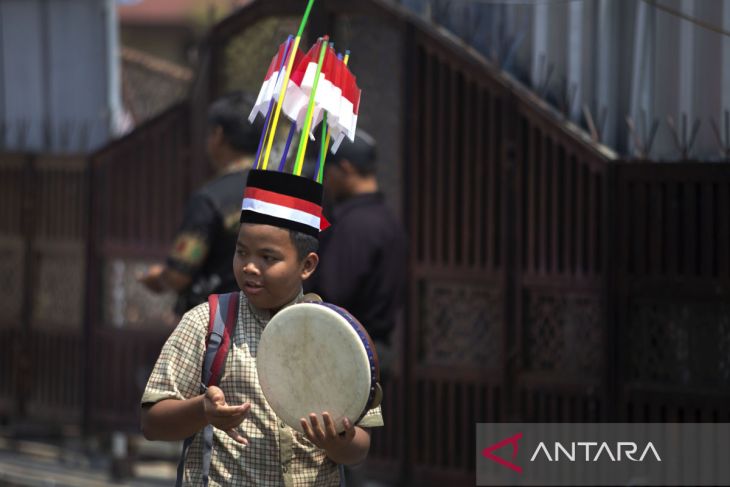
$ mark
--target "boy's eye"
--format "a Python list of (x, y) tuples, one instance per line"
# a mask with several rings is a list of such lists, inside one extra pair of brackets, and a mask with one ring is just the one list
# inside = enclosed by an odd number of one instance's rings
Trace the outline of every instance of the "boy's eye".
[(270, 255), (266, 255), (265, 257), (264, 255), (264, 260), (269, 263), (274, 262), (278, 260), (276, 257)]

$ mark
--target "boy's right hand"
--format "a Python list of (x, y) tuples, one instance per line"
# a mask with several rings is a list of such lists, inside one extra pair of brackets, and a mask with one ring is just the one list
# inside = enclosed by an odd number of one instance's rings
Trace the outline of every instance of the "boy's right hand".
[(203, 401), (204, 413), (208, 422), (215, 427), (224, 431), (233, 439), (239, 443), (246, 445), (249, 443), (236, 429), (242, 422), (249, 411), (251, 406), (248, 402), (238, 406), (231, 406), (227, 405), (223, 391), (219, 387), (213, 386), (209, 386), (205, 394)]

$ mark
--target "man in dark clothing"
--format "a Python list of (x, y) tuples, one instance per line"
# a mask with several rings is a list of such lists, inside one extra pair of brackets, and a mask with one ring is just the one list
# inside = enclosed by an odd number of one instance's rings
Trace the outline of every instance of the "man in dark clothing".
[(390, 341), (399, 311), (403, 304), (406, 275), (407, 254), (405, 233), (401, 225), (385, 203), (383, 195), (379, 191), (376, 176), (376, 150), (374, 140), (359, 129), (354, 143), (344, 142), (335, 155), (328, 155), (323, 181), (326, 196), (335, 202), (328, 216), (332, 226), (320, 235), (320, 263), (308, 289), (321, 295), (324, 300), (345, 308), (361, 322), (376, 343), (383, 375), (387, 376), (393, 364)]
[(212, 104), (208, 113), (209, 130), (206, 147), (209, 158), (217, 173), (215, 178), (191, 195), (186, 205), (184, 216), (165, 264), (152, 266), (139, 280), (149, 289), (159, 293), (169, 290), (177, 291), (178, 295), (175, 311), (180, 315), (206, 300), (209, 294), (230, 292), (238, 289), (233, 273), (232, 261), (239, 225), (241, 197), (248, 171), (252, 165), (262, 128), (260, 124), (250, 124), (247, 119), (255, 99), (249, 94), (239, 92), (225, 96)]

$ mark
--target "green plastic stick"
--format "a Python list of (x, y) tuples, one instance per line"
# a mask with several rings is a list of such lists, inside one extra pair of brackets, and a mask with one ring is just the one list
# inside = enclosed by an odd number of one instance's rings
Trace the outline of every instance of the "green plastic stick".
[(301, 37), (302, 36), (308, 20), (314, 1), (315, 0), (309, 0), (308, 4), (306, 8), (302, 19), (297, 33), (297, 37)]
[(316, 70), (305, 119), (305, 124), (303, 128), (298, 149), (294, 171), (295, 175), (300, 176), (309, 135), (312, 119), (312, 114), (314, 106), (316, 91), (325, 54), (328, 46), (327, 41), (327, 36), (323, 40)]

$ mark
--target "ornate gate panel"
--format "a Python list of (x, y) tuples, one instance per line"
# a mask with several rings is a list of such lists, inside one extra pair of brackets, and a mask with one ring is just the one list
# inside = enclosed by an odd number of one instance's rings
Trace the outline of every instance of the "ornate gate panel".
[(503, 419), (509, 391), (506, 386), (508, 329), (506, 280), (505, 223), (507, 215), (504, 191), (505, 174), (501, 162), (506, 91), (504, 87), (478, 74), (485, 67), (455, 53), (426, 35), (414, 32), (406, 58), (411, 59), (408, 112), (409, 127), (406, 169), (411, 241), (411, 271), (408, 330), (408, 355), (409, 381), (407, 410), (411, 411), (409, 425), (409, 465), (415, 485), (441, 485), (447, 482), (474, 483), (474, 423)]
[(620, 164), (616, 166), (617, 208), (617, 326), (623, 358), (619, 363), (621, 416), (630, 420), (653, 421), (730, 421), (730, 305), (730, 221), (727, 216), (730, 205), (730, 166), (726, 163), (717, 164), (689, 162), (668, 164)]
[(516, 108), (518, 116), (515, 174), (515, 318), (517, 360), (514, 379), (517, 386), (514, 398), (514, 411), (525, 421), (585, 421), (604, 420), (610, 416), (608, 397), (611, 379), (610, 368), (612, 336), (607, 318), (607, 257), (609, 177), (605, 156), (586, 147), (571, 132), (559, 127), (536, 106), (522, 102)]

